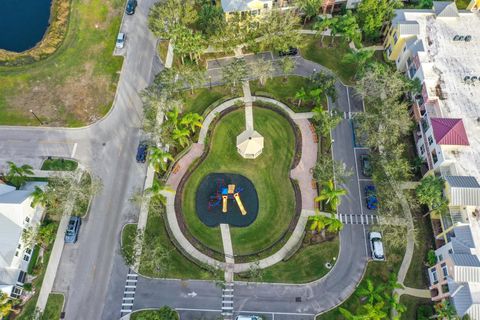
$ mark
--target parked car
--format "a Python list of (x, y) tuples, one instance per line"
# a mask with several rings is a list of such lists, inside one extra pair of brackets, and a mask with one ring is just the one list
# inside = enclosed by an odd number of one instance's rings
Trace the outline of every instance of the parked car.
[(145, 142), (141, 142), (137, 148), (136, 161), (140, 163), (145, 163), (147, 156), (148, 146)]
[(376, 194), (376, 190), (374, 186), (373, 185), (369, 185), (365, 187), (366, 203), (368, 209), (373, 210), (377, 209), (378, 205), (378, 200)]
[(369, 156), (367, 155), (361, 155), (360, 157), (362, 173), (365, 177), (371, 177), (372, 175), (372, 168)]
[(369, 236), (369, 240), (372, 253), (372, 259), (376, 261), (384, 261), (385, 259), (383, 246), (381, 233), (377, 232), (370, 232)]
[(291, 47), (286, 51), (279, 51), (279, 56), (293, 56), (298, 54), (298, 49), (293, 47)]
[(124, 48), (126, 36), (125, 33), (120, 32), (117, 37), (116, 42), (116, 48), (120, 49)]
[(247, 315), (240, 315), (236, 317), (235, 320), (262, 320), (262, 318), (258, 316), (251, 315), (245, 316)]
[(132, 15), (136, 12), (135, 11), (137, 4), (137, 0), (128, 0), (126, 7), (126, 14), (128, 15)]
[(72, 216), (69, 221), (69, 222), (65, 235), (64, 242), (67, 243), (76, 243), (78, 236), (81, 224), (81, 218), (76, 216)]

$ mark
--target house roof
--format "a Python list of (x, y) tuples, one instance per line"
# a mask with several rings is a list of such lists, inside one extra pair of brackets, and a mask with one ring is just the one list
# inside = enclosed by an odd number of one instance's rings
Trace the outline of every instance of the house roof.
[(402, 21), (402, 22), (398, 24), (399, 34), (403, 36), (404, 35), (418, 35), (420, 32), (420, 30), (418, 22), (414, 21)]
[(450, 187), (461, 188), (480, 188), (480, 185), (474, 176), (445, 176), (444, 178), (450, 186)]
[(480, 267), (480, 261), (477, 256), (470, 254), (455, 254), (455, 253), (450, 255), (450, 256), (452, 260), (455, 264), (457, 266), (476, 267)]
[(456, 311), (457, 311), (458, 315), (463, 316), (468, 313), (472, 319), (480, 319), (480, 285), (471, 283), (460, 283), (449, 281), (448, 284)]
[(440, 145), (469, 145), (468, 139), (462, 119), (454, 118), (436, 118), (432, 117), (431, 122), (436, 142)]
[(453, 269), (454, 269), (453, 279), (458, 282), (473, 282), (480, 283), (480, 270), (479, 266), (459, 266), (455, 265)]
[(463, 253), (466, 254), (471, 254), (471, 249), (475, 248), (475, 244), (470, 226), (471, 225), (462, 225), (454, 227), (455, 236), (451, 238), (451, 242), (452, 248), (454, 253), (459, 254)]
[(457, 17), (459, 16), (457, 7), (456, 6), (455, 2), (445, 1), (434, 1), (433, 4), (433, 8), (436, 16), (439, 17)]

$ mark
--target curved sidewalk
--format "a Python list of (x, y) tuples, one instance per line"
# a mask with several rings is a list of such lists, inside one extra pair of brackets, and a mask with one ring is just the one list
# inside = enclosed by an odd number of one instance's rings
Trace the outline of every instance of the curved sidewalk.
[[(298, 182), (302, 198), (301, 206), (302, 210), (301, 215), (293, 232), (285, 245), (271, 256), (258, 261), (260, 268), (265, 268), (274, 265), (289, 255), (301, 240), (308, 220), (308, 216), (315, 214), (314, 207), (314, 199), (316, 195), (316, 190), (312, 184), (313, 177), (311, 169), (315, 166), (317, 157), (318, 147), (310, 128), (308, 118), (312, 117), (312, 113), (295, 113), (286, 105), (276, 100), (263, 97), (254, 96), (252, 101), (261, 101), (274, 105), (286, 113), (291, 117), (300, 130), (302, 142), (302, 156), (297, 166), (290, 173), (291, 177)], [(177, 170), (171, 173), (167, 180), (166, 185), (173, 191), (164, 191), (163, 193), (167, 199), (167, 203), (166, 210), (168, 223), (177, 243), (182, 247), (184, 251), (200, 262), (208, 264), (213, 266), (225, 268), (225, 263), (212, 258), (199, 251), (190, 243), (181, 230), (177, 219), (174, 205), (176, 192), (181, 180), (193, 162), (200, 158), (204, 151), (204, 144), (210, 126), (215, 117), (220, 113), (235, 106), (238, 101), (243, 101), (243, 97), (229, 100), (221, 104), (211, 111), (206, 117), (203, 123), (199, 136), (198, 142), (193, 144), (191, 148), (176, 164)], [(234, 271), (238, 273), (248, 271), (254, 262), (234, 265)]]

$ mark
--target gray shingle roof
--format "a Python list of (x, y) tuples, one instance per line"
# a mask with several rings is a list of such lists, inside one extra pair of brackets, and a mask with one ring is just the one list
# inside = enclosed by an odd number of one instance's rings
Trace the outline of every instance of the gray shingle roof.
[(480, 267), (480, 262), (477, 256), (469, 254), (455, 254), (455, 253), (450, 255), (452, 260), (455, 264), (457, 266), (478, 267)]
[(399, 24), (399, 31), (400, 35), (418, 35), (420, 32), (420, 30), (418, 22), (414, 21), (404, 21), (400, 23)]
[(457, 7), (456, 6), (455, 2), (447, 1), (434, 1), (433, 4), (433, 8), (437, 17), (457, 17), (459, 16)]
[(480, 185), (474, 176), (446, 176), (445, 179), (451, 187), (458, 188), (480, 188)]

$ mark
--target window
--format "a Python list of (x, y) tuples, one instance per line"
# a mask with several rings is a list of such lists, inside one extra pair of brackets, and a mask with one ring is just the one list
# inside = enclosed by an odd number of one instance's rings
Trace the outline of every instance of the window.
[(435, 150), (433, 150), (432, 155), (432, 159), (435, 164), (438, 160), (438, 157)]
[(16, 258), (17, 256), (18, 258), (19, 253), (17, 250), (15, 253)]
[(29, 261), (30, 257), (28, 255), (24, 255), (23, 260), (25, 261)]
[(420, 147), (420, 153), (423, 155), (425, 151), (425, 146), (422, 144)]
[(442, 256), (441, 254), (437, 257), (438, 261), (442, 261), (443, 259), (443, 254)]
[(428, 136), (428, 140), (430, 146), (431, 145), (433, 144), (433, 140), (432, 136)]
[(268, 9), (268, 3), (265, 3), (264, 5), (264, 9)]
[(443, 276), (444, 281), (447, 277), (448, 275), (448, 269), (446, 265), (446, 263), (442, 263), (441, 266), (444, 277)]
[(387, 48), (386, 52), (387, 50), (387, 56), (389, 57), (391, 55), (392, 51), (391, 45)]
[(28, 248), (24, 251), (26, 251), (26, 253), (30, 255), (32, 252), (33, 251), (29, 248)]
[(21, 249), (21, 244), (19, 244), (17, 248), (20, 249)]
[(394, 43), (395, 45), (398, 40), (398, 37), (396, 32), (393, 37), (394, 41)]
[(400, 59), (401, 57), (399, 56), (396, 62), (397, 62), (398, 65), (400, 61)]
[(30, 218), (27, 216), (25, 219), (26, 224), (27, 223), (30, 222)]
[(435, 268), (436, 267), (430, 269), (430, 271), (432, 276), (433, 284), (437, 284), (438, 282), (438, 280), (437, 273)]
[(453, 252), (453, 249), (449, 249), (448, 252), (450, 254), (454, 253)]
[(405, 52), (407, 47), (406, 44), (403, 48), (403, 52)]

